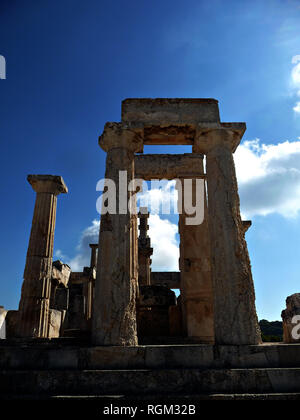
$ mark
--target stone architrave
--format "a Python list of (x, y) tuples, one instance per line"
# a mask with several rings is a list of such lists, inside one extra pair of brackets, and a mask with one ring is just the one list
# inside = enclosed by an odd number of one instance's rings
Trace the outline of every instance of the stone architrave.
[(68, 191), (62, 177), (50, 175), (29, 175), (27, 179), (36, 193), (36, 199), (31, 231), (24, 273), (24, 279), (19, 307), (19, 319), (18, 336), (26, 338), (43, 338), (48, 337), (49, 327), (49, 314), (52, 268), (53, 248), (57, 202), (57, 196), (61, 193), (67, 193)]
[[(137, 133), (131, 130), (129, 125), (118, 123), (107, 123), (103, 133), (98, 142), (103, 150), (107, 152), (105, 178), (115, 181), (116, 188), (117, 214), (106, 213), (101, 216), (99, 240), (97, 275), (95, 287), (95, 302), (93, 316), (93, 341), (95, 345), (119, 345), (123, 346), (137, 345), (136, 306), (138, 275), (137, 222), (137, 215), (129, 213), (127, 205), (129, 198), (132, 198), (132, 192), (128, 192), (128, 183), (134, 179), (134, 153), (142, 150), (143, 146), (142, 137)], [(125, 202), (118, 206), (121, 193), (125, 196)], [(119, 171), (126, 172), (126, 178), (119, 178)]]
[(206, 165), (208, 192), (210, 242), (212, 255), (212, 271), (214, 294), (214, 312), (215, 338), (216, 344), (235, 345), (257, 344), (261, 342), (260, 331), (255, 306), (255, 295), (250, 262), (244, 234), (244, 228), (240, 214), (240, 207), (233, 153), (240, 140), (240, 134), (226, 127), (200, 130), (196, 142), (197, 151), (206, 152)]
[[(211, 267), (210, 246), (208, 222), (208, 216), (206, 196), (206, 188), (202, 197), (204, 201), (204, 219), (201, 224), (193, 225), (186, 224), (186, 214), (182, 205), (182, 214), (179, 215), (179, 225), (180, 243), (181, 299), (184, 334), (197, 342), (204, 343), (214, 343), (214, 332), (213, 293)], [(184, 177), (179, 175), (182, 187), (182, 196), (184, 196), (184, 178), (191, 179), (193, 184), (192, 188), (193, 198), (193, 202), (195, 200), (196, 188), (196, 177), (186, 174)], [(203, 164), (203, 155), (195, 153), (193, 161), (198, 169), (199, 176), (203, 175), (204, 171)]]

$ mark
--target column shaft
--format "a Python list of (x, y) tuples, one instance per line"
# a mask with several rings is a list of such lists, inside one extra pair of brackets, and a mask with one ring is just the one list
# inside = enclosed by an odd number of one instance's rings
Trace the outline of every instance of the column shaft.
[[(95, 345), (137, 345), (136, 318), (137, 268), (137, 215), (121, 214), (116, 214), (107, 213), (101, 217), (101, 221), (99, 241), (97, 277), (95, 291), (93, 330), (93, 338)], [(116, 196), (118, 204), (120, 191), (119, 178), (119, 171), (127, 171), (127, 186), (134, 176), (134, 153), (123, 147), (108, 149), (106, 164), (106, 172), (105, 177), (114, 181), (117, 187)], [(131, 193), (127, 192), (127, 203)]]
[[(213, 293), (211, 269), (209, 236), (206, 191), (204, 191), (204, 219), (202, 223), (198, 225), (187, 225), (185, 222), (186, 216), (184, 212), (179, 217), (180, 249), (181, 290), (182, 302), (183, 326), (185, 334), (198, 342), (209, 343), (214, 343), (213, 298)], [(199, 175), (203, 173), (203, 158), (199, 159)], [(196, 191), (195, 184), (197, 179), (193, 178), (193, 197), (195, 197)], [(184, 181), (182, 178), (182, 186)]]
[(246, 242), (244, 236), (244, 230), (240, 215), (240, 207), (235, 169), (232, 153), (227, 138), (231, 133), (219, 130), (215, 135), (211, 132), (211, 143), (216, 139), (215, 143), (207, 152), (206, 168), (207, 172), (208, 194), (209, 222), (212, 257), (212, 269), (214, 292), (214, 304), (215, 338), (217, 344), (256, 344), (260, 342), (260, 335), (255, 307), (255, 295), (250, 263)]
[(67, 192), (67, 189), (61, 177), (38, 175), (28, 176), (28, 179), (37, 193), (31, 231), (28, 248), (24, 273), (24, 281), (22, 287), (21, 298), (19, 306), (19, 328), (18, 335), (21, 337), (48, 337), (48, 332), (50, 299), (54, 234), (55, 228), (57, 199), (57, 195), (61, 192)]
[(146, 286), (146, 285), (150, 286), (151, 282), (151, 256), (153, 253), (153, 248), (151, 248), (151, 241), (148, 235), (148, 231), (149, 227), (148, 224), (149, 214), (146, 208), (141, 208), (138, 215), (139, 219), (139, 230), (140, 232), (138, 240), (138, 263), (139, 273), (138, 280), (139, 286)]
[(97, 256), (98, 244), (90, 244), (91, 252), (90, 264), (90, 268), (93, 268), (97, 266)]

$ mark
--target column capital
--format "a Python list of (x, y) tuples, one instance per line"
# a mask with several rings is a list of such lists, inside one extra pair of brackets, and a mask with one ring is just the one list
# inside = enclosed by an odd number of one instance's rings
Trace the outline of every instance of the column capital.
[(246, 123), (222, 123), (218, 124), (212, 123), (210, 124), (204, 124), (206, 125), (199, 124), (196, 131), (196, 135), (194, 140), (193, 151), (195, 153), (203, 153), (207, 154), (217, 146), (223, 146), (229, 148), (233, 154), (234, 153), (240, 142), (246, 129)]
[(251, 226), (252, 225), (252, 221), (250, 220), (245, 220), (247, 221), (242, 221), (242, 224), (243, 228), (245, 234)]
[(141, 218), (146, 218), (148, 219), (150, 215), (150, 214), (147, 207), (140, 207), (138, 214), (138, 217)]
[(57, 195), (61, 193), (67, 193), (68, 189), (62, 177), (53, 175), (28, 175), (27, 178), (28, 181), (31, 185), (34, 191), (38, 193), (47, 193)]
[(97, 249), (98, 248), (98, 244), (89, 244), (89, 247), (92, 249)]
[(122, 148), (127, 149), (135, 153), (143, 153), (143, 126), (139, 129), (135, 127), (133, 131), (129, 124), (110, 122), (105, 124), (104, 130), (102, 134), (99, 138), (99, 146), (106, 152), (112, 149), (117, 148)]

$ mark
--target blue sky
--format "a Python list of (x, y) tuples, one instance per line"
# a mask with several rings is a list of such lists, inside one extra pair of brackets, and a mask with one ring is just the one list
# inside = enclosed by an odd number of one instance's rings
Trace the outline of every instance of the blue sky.
[[(127, 97), (212, 97), (219, 100), (222, 121), (245, 121), (248, 127), (239, 154), (236, 158), (243, 214), (254, 221), (247, 236), (256, 290), (259, 318), (279, 319), (287, 295), (300, 291), (300, 145), (300, 66), (297, 57), (300, 53), (300, 3), (295, 0), (247, 0), (173, 1), (115, 0), (106, 1), (52, 0), (0, 0), (0, 54), (6, 58), (7, 78), (0, 81), (1, 109), (0, 142), (1, 199), (0, 214), (1, 233), (0, 250), (1, 267), (0, 286), (0, 303), (8, 308), (16, 308), (18, 304), (35, 196), (25, 177), (30, 173), (49, 173), (62, 175), (69, 188), (69, 195), (59, 196), (55, 242), (56, 256), (62, 255), (69, 261), (85, 261), (87, 244), (97, 230), (96, 183), (104, 175), (105, 155), (98, 146), (98, 138), (106, 121), (120, 121), (120, 102)], [(167, 236), (174, 247), (174, 219), (163, 225)], [(172, 147), (167, 152), (189, 151)]]

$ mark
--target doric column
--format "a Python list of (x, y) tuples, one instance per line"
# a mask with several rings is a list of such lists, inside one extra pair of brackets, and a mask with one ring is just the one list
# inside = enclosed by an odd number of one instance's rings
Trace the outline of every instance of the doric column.
[[(184, 333), (189, 337), (193, 338), (196, 342), (207, 343), (214, 343), (213, 298), (213, 294), (211, 270), (210, 253), (206, 191), (204, 186), (203, 197), (200, 198), (204, 203), (204, 219), (201, 224), (193, 225), (186, 224), (186, 215), (183, 208), (183, 212), (179, 216), (180, 251), (181, 291), (183, 322)], [(196, 179), (195, 175), (189, 176), (187, 173), (184, 177), (179, 175), (182, 186), (182, 196), (184, 196), (184, 179), (191, 179), (193, 184), (192, 189), (193, 201), (195, 202), (196, 193), (200, 195), (200, 191), (196, 191)], [(197, 167), (199, 176), (203, 178), (203, 155), (197, 154)], [(194, 155), (193, 163), (195, 163), (196, 155)], [(193, 171), (195, 173), (195, 165)]]
[[(141, 151), (143, 145), (142, 138), (123, 123), (107, 123), (100, 139), (99, 144), (107, 153), (105, 178), (114, 181), (116, 189), (117, 214), (108, 213), (101, 215), (99, 242), (97, 276), (96, 281), (93, 320), (93, 342), (97, 345), (137, 345), (136, 316), (136, 299), (138, 275), (137, 248), (137, 215), (129, 213), (127, 204), (132, 195), (128, 190), (128, 183), (134, 179), (134, 152)], [(119, 202), (120, 196), (124, 196), (121, 204)], [(121, 178), (119, 171), (123, 171)]]
[(146, 208), (140, 208), (140, 212), (138, 213), (139, 221), (140, 221), (139, 226), (139, 230), (140, 232), (138, 240), (138, 256), (139, 276), (138, 278), (139, 286), (145, 286), (151, 284), (151, 256), (153, 253), (153, 248), (151, 248), (151, 241), (148, 235), (148, 228), (149, 230), (148, 222), (149, 214)]
[(232, 152), (240, 140), (239, 134), (227, 128), (216, 128), (201, 133), (198, 138), (198, 142), (205, 146), (203, 150), (206, 154), (206, 166), (207, 176), (210, 240), (212, 256), (212, 270), (214, 293), (214, 315), (216, 344), (240, 345), (245, 344), (260, 344), (260, 334), (255, 306), (255, 295), (250, 262), (244, 234), (244, 228), (240, 214), (240, 206), (234, 161)]
[(98, 244), (89, 244), (89, 246), (91, 249), (91, 253), (90, 268), (93, 268), (97, 266), (97, 256)]
[(27, 179), (36, 193), (36, 200), (29, 243), (24, 274), (24, 279), (19, 307), (19, 337), (48, 337), (48, 323), (52, 269), (53, 247), (56, 215), (57, 199), (57, 195), (68, 191), (62, 177), (49, 175), (29, 175)]

